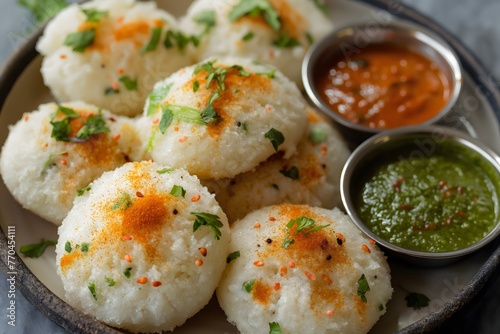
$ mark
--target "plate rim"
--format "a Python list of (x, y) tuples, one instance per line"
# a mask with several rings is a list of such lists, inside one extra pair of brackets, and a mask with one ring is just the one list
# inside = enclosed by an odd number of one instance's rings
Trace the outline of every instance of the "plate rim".
[[(17, 253), (9, 254), (7, 235), (2, 227), (0, 235), (0, 267), (6, 275), (15, 271), (16, 286), (26, 299), (53, 322), (70, 333), (94, 333), (113, 334), (122, 333), (75, 309), (58, 297), (39, 280), (30, 270)], [(500, 91), (489, 78), (486, 68), (473, 52), (468, 49), (458, 38), (432, 19), (419, 12), (410, 5), (403, 4), (398, 0), (354, 0), (357, 2), (366, 4), (379, 9), (385, 10), (395, 17), (421, 25), (432, 31), (449, 43), (459, 57), (462, 67), (482, 93), (491, 107), (500, 124)], [(492, 253), (474, 276), (452, 300), (420, 320), (398, 331), (398, 333), (425, 333), (435, 331), (455, 317), (474, 301), (488, 285), (495, 273), (500, 272), (500, 238), (497, 238), (489, 248), (494, 249)], [(43, 25), (34, 33), (16, 50), (9, 57), (0, 71), (0, 111), (18, 79), (23, 73), (25, 69), (38, 55), (35, 46), (45, 27)], [(13, 256), (15, 264), (15, 270), (8, 269), (8, 256)]]

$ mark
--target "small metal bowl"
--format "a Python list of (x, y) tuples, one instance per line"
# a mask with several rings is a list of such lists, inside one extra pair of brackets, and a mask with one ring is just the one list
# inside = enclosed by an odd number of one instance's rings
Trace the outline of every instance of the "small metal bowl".
[[(354, 198), (363, 186), (361, 181), (368, 171), (383, 162), (381, 155), (398, 157), (402, 150), (410, 150), (411, 154), (431, 156), (438, 146), (448, 141), (455, 143), (483, 160), (486, 166), (492, 166), (492, 173), (496, 172), (500, 179), (500, 157), (484, 144), (459, 131), (450, 128), (434, 126), (415, 126), (385, 131), (368, 139), (355, 150), (346, 163), (341, 175), (341, 195), (344, 206), (347, 212), (356, 225), (386, 251), (389, 256), (413, 264), (423, 266), (439, 266), (454, 262), (480, 249), (500, 235), (500, 215), (497, 211), (495, 227), (484, 237), (475, 243), (460, 249), (446, 252), (429, 252), (412, 250), (398, 246), (384, 239), (372, 231), (363, 221), (358, 213)], [(500, 197), (500, 180), (494, 185), (498, 196)], [(394, 152), (399, 152), (394, 156)]]
[(305, 90), (311, 101), (323, 112), (334, 120), (339, 126), (340, 130), (352, 140), (363, 140), (376, 133), (386, 130), (381, 128), (373, 128), (352, 122), (344, 118), (332, 110), (330, 106), (322, 98), (316, 84), (321, 73), (330, 65), (332, 60), (340, 55), (349, 58), (349, 52), (355, 53), (371, 44), (388, 43), (405, 47), (424, 56), (438, 65), (443, 72), (450, 84), (450, 96), (447, 103), (437, 115), (418, 125), (429, 125), (437, 122), (441, 119), (450, 111), (457, 100), (462, 86), (462, 73), (458, 58), (449, 45), (439, 37), (423, 27), (407, 23), (394, 21), (388, 24), (373, 25), (365, 23), (342, 28), (331, 33), (314, 44), (305, 56), (302, 66), (302, 77)]

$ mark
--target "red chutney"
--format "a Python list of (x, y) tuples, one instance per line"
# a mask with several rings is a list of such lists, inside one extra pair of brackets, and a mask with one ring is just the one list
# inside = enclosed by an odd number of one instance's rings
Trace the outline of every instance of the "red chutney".
[(404, 47), (388, 43), (371, 44), (361, 50), (358, 54), (351, 56), (347, 59), (341, 56), (333, 59), (326, 71), (318, 76), (317, 86), (323, 100), (329, 104), (334, 112), (352, 122), (372, 128), (393, 128), (419, 124), (433, 118), (446, 104), (450, 96), (450, 82), (438, 66), (422, 55)]

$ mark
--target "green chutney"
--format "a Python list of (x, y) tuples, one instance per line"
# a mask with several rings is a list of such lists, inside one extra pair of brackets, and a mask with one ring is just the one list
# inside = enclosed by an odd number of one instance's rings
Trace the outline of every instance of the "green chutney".
[(483, 157), (469, 148), (453, 141), (445, 141), (436, 145), (431, 155), (415, 154), (415, 148), (399, 149), (376, 159), (369, 173), (362, 178), (359, 192), (356, 197), (358, 213), (365, 223), (375, 234), (394, 244), (407, 249), (429, 252), (445, 252), (464, 248), (480, 240), (494, 228), (499, 218), (499, 192), (500, 178), (494, 167)]

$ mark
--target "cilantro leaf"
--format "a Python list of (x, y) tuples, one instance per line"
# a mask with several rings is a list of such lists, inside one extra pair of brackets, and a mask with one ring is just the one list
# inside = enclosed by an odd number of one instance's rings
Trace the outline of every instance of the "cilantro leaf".
[(210, 98), (208, 102), (208, 104), (205, 110), (201, 112), (201, 117), (202, 121), (206, 124), (216, 124), (220, 119), (220, 117), (213, 107), (212, 104), (215, 100), (221, 96), (219, 92), (215, 92)]
[(251, 292), (255, 283), (255, 280), (248, 280), (250, 281), (246, 281), (242, 284), (242, 288), (248, 293), (252, 293)]
[(370, 291), (370, 288), (367, 280), (364, 274), (362, 274), (357, 283), (357, 294), (361, 299), (362, 301), (366, 303), (367, 301), (366, 295), (365, 297), (366, 292)]
[(131, 272), (132, 268), (126, 268), (123, 273), (127, 278), (130, 278), (131, 276)]
[[(316, 224), (315, 220), (311, 218), (302, 216), (295, 219), (290, 220), (285, 227), (285, 230), (289, 231), (295, 226), (295, 230), (292, 236), (296, 236), (298, 233), (302, 233), (306, 238), (311, 233), (318, 231), (329, 226), (329, 224), (320, 226)], [(282, 248), (287, 248), (296, 242), (294, 239), (290, 239), (290, 233), (287, 231), (284, 242), (282, 244)]]
[(272, 29), (276, 31), (280, 30), (281, 24), (279, 15), (276, 11), (272, 6), (269, 1), (265, 0), (242, 0), (233, 7), (229, 13), (229, 19), (233, 22), (244, 16), (251, 16), (262, 15)]
[(174, 185), (171, 190), (170, 193), (172, 195), (178, 197), (185, 197), (186, 191), (183, 187), (178, 185)]
[(133, 203), (132, 202), (131, 196), (128, 193), (124, 192), (123, 192), (117, 202), (114, 203), (111, 208), (113, 210), (119, 210), (117, 209), (125, 210), (130, 207)]
[(173, 114), (172, 110), (167, 107), (169, 106), (165, 106), (164, 109), (159, 125), (159, 129), (162, 134), (165, 134), (166, 131), (168, 127), (169, 127), (173, 120)]
[(67, 253), (71, 253), (72, 249), (71, 243), (68, 240), (65, 244), (65, 250)]
[(100, 11), (94, 8), (90, 8), (88, 9), (82, 9), (82, 12), (86, 15), (87, 19), (87, 22), (98, 22), (103, 18), (108, 17), (109, 12), (107, 11)]
[(283, 144), (283, 143), (285, 139), (282, 133), (279, 131), (273, 128), (272, 128), (267, 132), (264, 134), (265, 138), (269, 139), (272, 145), (276, 152), (278, 152), (278, 149), (279, 145)]
[(201, 226), (207, 226), (213, 231), (215, 240), (219, 240), (222, 234), (219, 228), (224, 227), (218, 216), (213, 214), (200, 212), (192, 212), (190, 213), (196, 217), (195, 221), (193, 225), (193, 232), (197, 231)]
[(326, 4), (325, 5), (324, 0), (313, 0), (313, 1), (317, 8), (325, 14), (328, 14), (328, 8)]
[(193, 21), (199, 24), (207, 26), (206, 27), (204, 31), (203, 34), (205, 34), (212, 28), (216, 25), (216, 16), (215, 11), (211, 10), (206, 10), (208, 11), (203, 11), (194, 16)]
[(67, 1), (63, 0), (53, 0), (49, 2), (45, 1), (33, 0), (17, 0), (18, 4), (22, 6), (31, 11), (35, 19), (37, 25), (41, 25), (50, 19), (56, 14), (63, 9), (68, 6)]
[(172, 30), (168, 30), (165, 37), (164, 44), (165, 48), (169, 49), (175, 47), (182, 51), (191, 43), (195, 46), (199, 46), (199, 38), (193, 35), (186, 35), (179, 31)]
[(55, 246), (57, 243), (57, 241), (54, 241), (42, 239), (39, 243), (31, 244), (21, 246), (20, 251), (24, 256), (31, 258), (37, 258), (43, 255), (47, 247), (51, 246)]
[(295, 165), (288, 170), (284, 169), (279, 171), (281, 174), (293, 180), (298, 180), (299, 178), (299, 171), (297, 167)]
[(54, 127), (52, 128), (51, 137), (53, 138), (57, 141), (63, 141), (67, 142), (69, 141), (69, 137), (68, 135), (70, 131), (69, 118), (66, 118), (60, 121), (50, 121), (50, 124)]
[(82, 196), (86, 191), (90, 191), (91, 190), (91, 186), (90, 184), (85, 187), (81, 189), (78, 189), (77, 192), (77, 196)]
[(148, 103), (147, 116), (150, 116), (157, 113), (159, 110), (161, 106), (163, 101), (169, 92), (172, 86), (172, 84), (168, 84), (164, 86), (162, 86), (157, 88), (155, 87), (148, 96), (147, 101)]
[(151, 36), (147, 44), (144, 45), (141, 49), (141, 54), (145, 54), (145, 53), (154, 51), (156, 50), (161, 38), (162, 27), (156, 27), (151, 30)]
[(193, 83), (193, 92), (197, 92), (199, 88), (199, 83), (196, 79)]
[(88, 252), (89, 248), (89, 243), (82, 243), (81, 246), (81, 251), (84, 252)]
[(175, 170), (175, 168), (170, 168), (168, 167), (157, 171), (158, 174), (162, 174), (169, 173)]
[(245, 34), (242, 38), (243, 41), (248, 41), (252, 39), (255, 35), (253, 32), (249, 32)]
[(88, 29), (68, 34), (65, 39), (63, 43), (65, 45), (72, 48), (72, 50), (79, 53), (84, 52), (87, 47), (93, 44), (95, 36), (95, 29), (91, 28), (93, 29)]
[(420, 308), (427, 307), (429, 304), (430, 300), (426, 295), (418, 293), (412, 292), (410, 292), (405, 298), (407, 306), (407, 307), (411, 307), (415, 310), (422, 309)]
[(269, 334), (281, 334), (282, 332), (281, 328), (278, 322), (272, 322), (270, 323), (269, 324)]
[(228, 255), (226, 259), (226, 263), (228, 264), (232, 262), (234, 260), (240, 257), (240, 252), (239, 250), (234, 252), (233, 252)]
[(300, 42), (289, 36), (283, 35), (279, 37), (274, 41), (273, 40), (273, 45), (274, 45), (279, 48), (289, 48), (302, 45), (300, 43)]
[(88, 284), (88, 288), (92, 295), (95, 300), (97, 300), (97, 297), (95, 284), (96, 283), (92, 282)]
[(65, 115), (70, 118), (78, 118), (80, 115), (73, 110), (73, 109), (65, 107), (61, 105), (58, 105), (58, 107), (57, 112), (61, 112)]
[(100, 115), (90, 115), (87, 119), (83, 127), (77, 132), (76, 137), (85, 140), (89, 140), (91, 136), (96, 134), (109, 132), (110, 130), (106, 125), (104, 118)]
[(123, 83), (125, 86), (127, 90), (132, 91), (132, 90), (137, 91), (138, 89), (138, 79), (133, 79), (126, 75), (119, 77), (119, 81)]
[(112, 287), (113, 286), (116, 284), (115, 280), (111, 278), (105, 277), (105, 280), (108, 285), (108, 286)]

